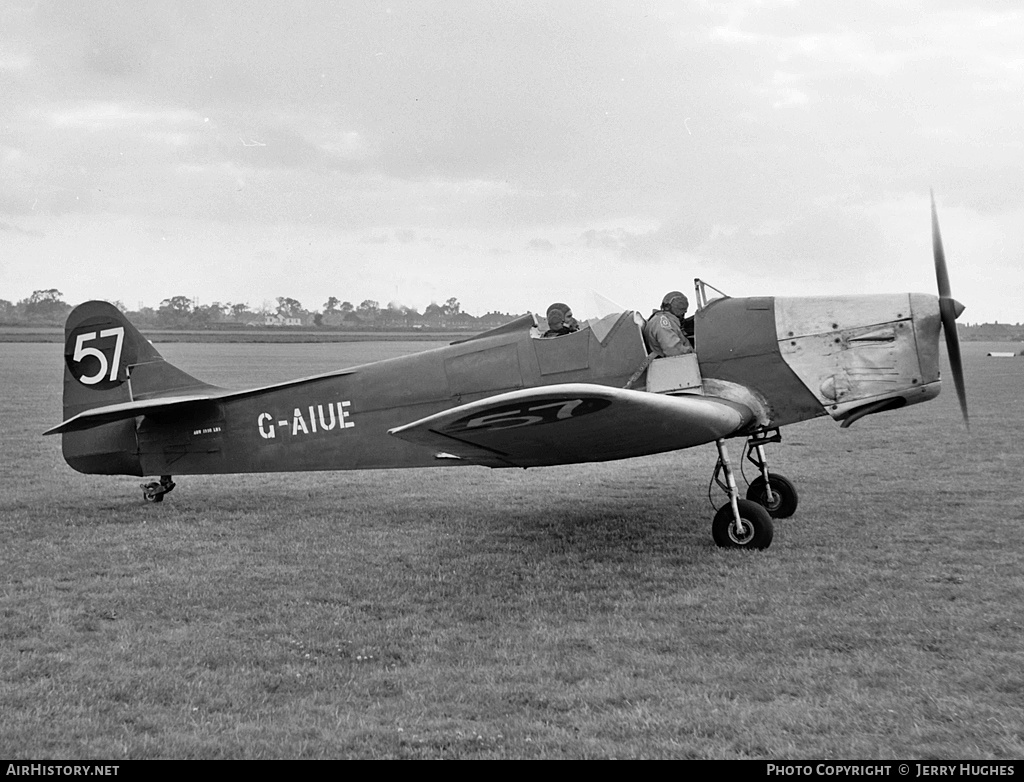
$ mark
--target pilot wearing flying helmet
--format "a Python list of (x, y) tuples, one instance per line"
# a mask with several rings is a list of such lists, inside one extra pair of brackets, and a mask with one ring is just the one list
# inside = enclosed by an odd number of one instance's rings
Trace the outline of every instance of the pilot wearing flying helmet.
[(562, 336), (573, 333), (579, 330), (579, 326), (572, 314), (571, 309), (568, 305), (560, 302), (556, 302), (549, 307), (546, 313), (546, 319), (549, 327), (542, 337), (553, 337)]
[(664, 296), (660, 309), (653, 312), (644, 327), (644, 332), (650, 351), (660, 356), (672, 356), (693, 353), (694, 349), (683, 332), (682, 322), (688, 308), (688, 299), (681, 291), (671, 291)]

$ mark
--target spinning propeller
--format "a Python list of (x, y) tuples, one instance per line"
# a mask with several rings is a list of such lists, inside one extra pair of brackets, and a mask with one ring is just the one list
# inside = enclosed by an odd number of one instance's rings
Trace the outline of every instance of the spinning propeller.
[(964, 422), (969, 430), (969, 422), (962, 361), (956, 322), (957, 317), (963, 312), (964, 306), (952, 297), (933, 192), (931, 192), (931, 204), (933, 251), (939, 297), (939, 311), (953, 377)]

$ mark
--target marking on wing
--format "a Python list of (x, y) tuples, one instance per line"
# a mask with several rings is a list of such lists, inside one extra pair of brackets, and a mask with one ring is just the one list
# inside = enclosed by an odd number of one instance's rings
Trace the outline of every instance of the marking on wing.
[(492, 409), (481, 415), (475, 414), (463, 417), (436, 431), (451, 436), (463, 433), (472, 433), (503, 430), (527, 426), (550, 424), (594, 413), (606, 408), (611, 404), (611, 400), (598, 398), (560, 398), (556, 399), (504, 405)]

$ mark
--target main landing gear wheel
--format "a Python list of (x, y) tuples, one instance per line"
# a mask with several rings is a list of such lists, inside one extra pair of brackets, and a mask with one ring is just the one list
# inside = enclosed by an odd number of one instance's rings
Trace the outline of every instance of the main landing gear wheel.
[[(746, 493), (746, 499), (764, 507), (773, 518), (789, 518), (794, 514), (799, 502), (797, 491), (791, 482), (783, 476), (772, 472), (767, 483), (763, 477), (759, 477), (752, 481)], [(770, 485), (771, 498), (767, 490)]]
[(759, 504), (746, 499), (739, 499), (739, 492), (724, 439), (718, 439), (716, 443), (719, 457), (712, 480), (726, 493), (728, 500), (716, 513), (712, 523), (712, 536), (718, 547), (733, 548), (767, 549), (773, 540), (773, 526), (771, 517), (766, 509)]
[(734, 548), (767, 549), (773, 540), (773, 527), (771, 517), (766, 509), (757, 503), (747, 500), (736, 500), (739, 513), (739, 524), (734, 517), (731, 503), (728, 503), (718, 510), (712, 524), (713, 539), (719, 547)]
[(159, 503), (163, 501), (165, 495), (175, 488), (175, 484), (169, 475), (167, 476), (161, 476), (160, 482), (152, 482), (140, 484), (146, 502)]

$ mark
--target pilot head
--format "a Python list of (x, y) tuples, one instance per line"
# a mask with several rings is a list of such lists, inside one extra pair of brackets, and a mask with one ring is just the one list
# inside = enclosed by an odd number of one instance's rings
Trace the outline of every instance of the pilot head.
[(557, 301), (548, 307), (546, 317), (550, 329), (558, 329), (565, 325), (571, 328), (577, 324), (568, 305)]
[(681, 291), (671, 291), (662, 298), (661, 310), (668, 311), (682, 319), (688, 309), (688, 299)]

